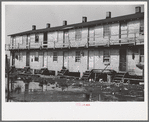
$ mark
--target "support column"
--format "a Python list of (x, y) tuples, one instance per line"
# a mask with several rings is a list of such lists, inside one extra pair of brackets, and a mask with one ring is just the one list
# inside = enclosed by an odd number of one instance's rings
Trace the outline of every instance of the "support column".
[(89, 70), (89, 48), (88, 50), (89, 46), (89, 29), (88, 27), (88, 32), (87, 45), (87, 50), (88, 48), (87, 53), (87, 70)]
[(64, 50), (63, 52), (63, 68), (64, 66)]

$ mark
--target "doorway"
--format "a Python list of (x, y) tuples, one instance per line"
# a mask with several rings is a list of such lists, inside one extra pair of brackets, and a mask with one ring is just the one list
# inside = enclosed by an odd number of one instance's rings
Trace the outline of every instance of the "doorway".
[(126, 71), (126, 49), (120, 49), (120, 59), (119, 70), (122, 71)]
[(26, 55), (26, 66), (29, 66), (30, 64), (30, 54), (27, 50)]
[(64, 53), (64, 67), (68, 69), (69, 61), (68, 56), (68, 52), (66, 50)]

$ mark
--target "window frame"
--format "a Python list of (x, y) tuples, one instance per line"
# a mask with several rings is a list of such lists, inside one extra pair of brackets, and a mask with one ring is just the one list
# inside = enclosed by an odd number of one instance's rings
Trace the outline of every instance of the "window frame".
[[(34, 62), (35, 60), (35, 62), (39, 62), (39, 56), (39, 52), (35, 52)], [(37, 58), (38, 60), (36, 60)]]
[[(58, 53), (57, 52), (53, 52), (53, 62), (58, 61)], [(56, 54), (56, 55), (55, 56), (55, 54)]]
[(35, 43), (39, 43), (39, 35), (36, 34), (35, 37)]
[(140, 20), (140, 31), (139, 29), (140, 34), (143, 34), (144, 36), (144, 19), (142, 20)]
[(107, 24), (103, 26), (103, 37), (105, 38), (106, 37), (110, 38), (111, 36), (111, 31), (110, 26), (111, 25)]
[[(140, 63), (144, 63), (144, 50), (142, 47), (139, 51), (139, 61)], [(142, 53), (142, 54), (141, 55), (141, 53)], [(143, 62), (142, 60), (143, 59)], [(142, 58), (142, 57), (143, 57), (143, 58)]]
[[(106, 63), (110, 63), (111, 56), (110, 51), (111, 50), (106, 49), (104, 50), (103, 51), (103, 63), (108, 64)], [(107, 53), (107, 54), (106, 55), (106, 53)], [(107, 60), (109, 61), (106, 61)]]
[(76, 51), (75, 54), (75, 62), (80, 62), (81, 60), (81, 52), (80, 51)]

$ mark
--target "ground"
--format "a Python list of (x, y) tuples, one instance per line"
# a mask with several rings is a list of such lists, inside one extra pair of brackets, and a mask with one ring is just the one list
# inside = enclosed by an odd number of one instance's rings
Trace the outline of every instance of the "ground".
[[(29, 90), (25, 91), (15, 92), (11, 93), (11, 95), (12, 101), (17, 102), (57, 102), (62, 101), (60, 102), (77, 101), (124, 101), (144, 101), (144, 85), (123, 84), (123, 83), (118, 84), (116, 83), (111, 83), (103, 82), (105, 83), (95, 82), (91, 82), (93, 83), (82, 81), (83, 80), (63, 79), (55, 79), (54, 78), (54, 83), (51, 84), (50, 81), (47, 85), (39, 86), (39, 82), (30, 82), (29, 85)], [(52, 81), (53, 81), (53, 79), (51, 79)]]

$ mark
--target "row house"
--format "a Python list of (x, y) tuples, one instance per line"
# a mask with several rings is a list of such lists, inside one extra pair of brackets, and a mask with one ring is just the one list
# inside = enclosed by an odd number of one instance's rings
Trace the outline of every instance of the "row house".
[(67, 21), (63, 21), (63, 26), (51, 27), (49, 23), (46, 26), (46, 28), (40, 29), (36, 29), (35, 25), (32, 26), (32, 30), (27, 31), (13, 34), (9, 35), (10, 37), (10, 44), (5, 47), (9, 50), (11, 55), (11, 65), (13, 65), (17, 68), (23, 68), (28, 66), (32, 69), (40, 69), (44, 67), (48, 68), (50, 70), (60, 71), (63, 67), (67, 68), (71, 72), (80, 72), (81, 76), (86, 70), (99, 69), (104, 69), (107, 65), (107, 69), (111, 69), (117, 71), (117, 72), (122, 71), (131, 72), (137, 75), (142, 75), (142, 71), (136, 65), (140, 63), (144, 64), (144, 12), (141, 12), (141, 7), (135, 7), (135, 13), (123, 16), (115, 17), (111, 18), (111, 12), (106, 12), (106, 18), (104, 19), (92, 21), (87, 22), (87, 17), (82, 17), (82, 22), (75, 24), (67, 25)]

